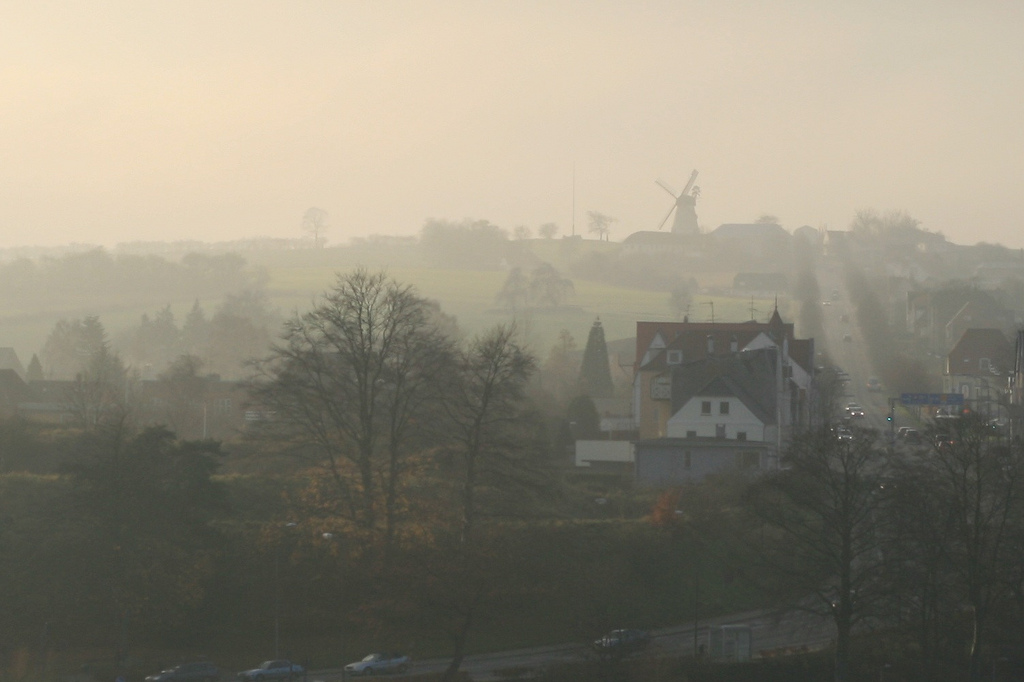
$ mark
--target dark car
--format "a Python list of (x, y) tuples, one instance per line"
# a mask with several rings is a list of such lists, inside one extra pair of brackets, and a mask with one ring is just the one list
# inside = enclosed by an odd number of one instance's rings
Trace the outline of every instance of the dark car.
[(622, 656), (640, 651), (647, 647), (651, 640), (651, 636), (649, 632), (637, 629), (616, 629), (593, 642), (594, 649), (600, 654)]
[(259, 682), (264, 680), (285, 679), (301, 678), (305, 672), (302, 666), (283, 659), (265, 661), (256, 668), (238, 673), (236, 677), (247, 682)]
[(215, 682), (221, 678), (221, 672), (214, 664), (207, 662), (192, 662), (177, 665), (145, 678), (146, 682)]

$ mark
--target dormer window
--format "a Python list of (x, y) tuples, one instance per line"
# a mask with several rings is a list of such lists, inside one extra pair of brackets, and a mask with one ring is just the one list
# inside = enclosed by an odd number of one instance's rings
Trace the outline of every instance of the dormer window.
[(738, 341), (737, 336), (733, 335), (730, 341), (730, 352), (734, 353), (738, 352)]
[(667, 353), (667, 364), (672, 365), (677, 365), (682, 363), (682, 359), (683, 355), (681, 350), (669, 350)]

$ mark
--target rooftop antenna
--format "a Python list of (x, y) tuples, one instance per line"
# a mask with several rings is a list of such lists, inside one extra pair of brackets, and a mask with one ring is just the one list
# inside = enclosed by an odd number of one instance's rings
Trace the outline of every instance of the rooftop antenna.
[(572, 221), (571, 219), (572, 235), (574, 238), (575, 234), (575, 163), (573, 160), (572, 169)]
[(714, 324), (715, 322), (714, 309), (714, 305), (713, 301), (702, 302), (703, 305), (709, 305), (711, 310), (711, 323)]
[(756, 320), (755, 314), (760, 311), (754, 307), (754, 298), (755, 297), (751, 296), (750, 305), (750, 320)]

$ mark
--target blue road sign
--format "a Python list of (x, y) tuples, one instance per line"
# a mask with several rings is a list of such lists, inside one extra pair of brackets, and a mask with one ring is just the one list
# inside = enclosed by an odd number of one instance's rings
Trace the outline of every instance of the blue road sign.
[(949, 405), (962, 405), (964, 402), (964, 396), (959, 393), (936, 394), (924, 393), (902, 393), (899, 401), (904, 405), (930, 405), (934, 406)]

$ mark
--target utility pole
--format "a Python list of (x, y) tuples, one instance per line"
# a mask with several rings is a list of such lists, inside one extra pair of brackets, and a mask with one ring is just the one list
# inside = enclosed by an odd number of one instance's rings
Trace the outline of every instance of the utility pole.
[(889, 438), (890, 446), (894, 446), (895, 442), (895, 398), (889, 398), (889, 413), (887, 419), (890, 429), (890, 434)]

